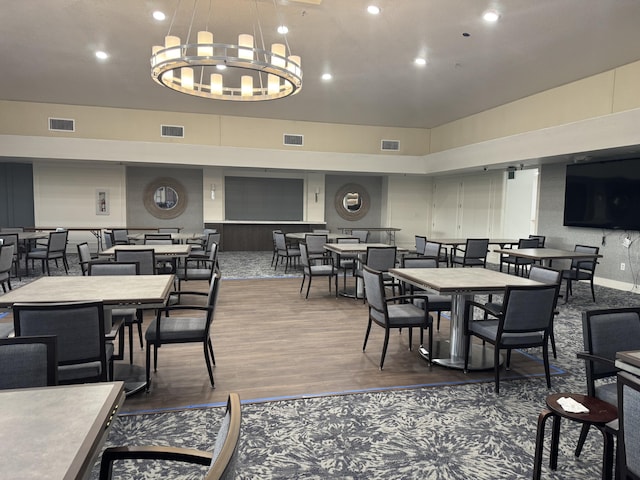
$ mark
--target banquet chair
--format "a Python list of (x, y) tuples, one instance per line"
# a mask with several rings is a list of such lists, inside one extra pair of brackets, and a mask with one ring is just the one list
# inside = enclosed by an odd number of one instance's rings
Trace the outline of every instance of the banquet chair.
[(320, 234), (312, 233), (314, 234), (305, 234), (305, 242), (307, 249), (308, 259), (310, 263), (314, 263), (318, 261), (324, 262), (328, 257), (328, 252), (324, 249), (324, 245), (328, 243), (328, 236), (326, 233)]
[(55, 336), (23, 336), (11, 338), (0, 339), (0, 390), (9, 389), (54, 386), (58, 384), (57, 371), (57, 340)]
[[(551, 388), (550, 370), (548, 354), (549, 333), (551, 329), (559, 288), (558, 284), (551, 285), (521, 286), (508, 286), (505, 291), (503, 307), (501, 312), (497, 313), (487, 309), (484, 304), (473, 301), (468, 301), (465, 306), (464, 323), (465, 345), (464, 360), (464, 372), (468, 371), (469, 354), (471, 345), (471, 337), (475, 336), (486, 342), (494, 345), (494, 361), (495, 393), (499, 393), (500, 368), (500, 349), (507, 349), (507, 355), (506, 365), (509, 365), (511, 352), (513, 348), (521, 348), (542, 347), (542, 353), (547, 387)], [(475, 309), (479, 309), (493, 318), (486, 319), (474, 317)]]
[(62, 261), (66, 274), (68, 274), (68, 263), (66, 253), (68, 231), (49, 232), (49, 239), (46, 248), (42, 249), (37, 249), (27, 252), (26, 257), (26, 274), (29, 275), (28, 268), (28, 261), (40, 260), (42, 265), (42, 272), (50, 276), (50, 261), (54, 260), (58, 268), (58, 260)]
[[(239, 394), (231, 392), (228, 397), (225, 413), (220, 426), (211, 452), (189, 449), (183, 447), (161, 446), (124, 446), (107, 448), (103, 451), (100, 467), (100, 480), (108, 480), (112, 478), (115, 462), (119, 460), (146, 460), (180, 462), (208, 466), (209, 468), (203, 479), (208, 480), (230, 480), (236, 477), (236, 459), (241, 433), (241, 404)], [(158, 472), (157, 478), (165, 478), (160, 471), (161, 465), (155, 465), (147, 471)]]
[[(395, 297), (386, 297), (384, 278), (382, 273), (364, 265), (362, 272), (365, 286), (365, 293), (368, 306), (368, 323), (363, 345), (363, 352), (365, 350), (373, 322), (385, 329), (384, 341), (380, 361), (380, 367), (382, 371), (386, 353), (391, 329), (398, 329), (409, 328), (409, 350), (412, 350), (412, 339), (413, 327), (420, 328), (420, 347), (423, 343), (425, 329), (429, 329), (428, 341), (429, 363), (431, 359), (433, 338), (432, 324), (433, 320), (428, 311), (428, 299), (421, 295), (403, 295)], [(426, 308), (421, 308), (412, 303), (419, 298), (423, 298)], [(404, 303), (395, 303), (397, 300)]]
[(79, 260), (79, 264), (81, 268), (82, 275), (86, 276), (88, 272), (89, 263), (98, 259), (98, 255), (95, 255), (90, 252), (90, 248), (87, 242), (82, 242), (77, 245), (78, 256)]
[(323, 264), (314, 264), (312, 260), (309, 257), (306, 243), (300, 243), (299, 246), (301, 254), (300, 259), (303, 270), (302, 282), (300, 288), (300, 293), (302, 292), (306, 278), (308, 278), (307, 288), (305, 298), (308, 298), (308, 296), (313, 277), (327, 277), (329, 284), (329, 292), (331, 292), (331, 280), (334, 279), (335, 285), (335, 295), (338, 296), (338, 268), (335, 267), (333, 257), (328, 257)]
[[(565, 303), (568, 301), (569, 295), (573, 295), (572, 288), (573, 282), (582, 281), (589, 281), (594, 304), (596, 301), (594, 287), (594, 278), (596, 266), (598, 263), (596, 257), (588, 259), (573, 259), (571, 262), (570, 268), (562, 271), (562, 279), (566, 282)], [(599, 247), (580, 245), (575, 245), (574, 250), (576, 252), (599, 254)]]
[[(142, 325), (143, 321), (142, 310), (134, 308), (116, 308), (105, 310), (105, 324), (111, 328), (115, 324), (120, 324), (128, 329), (129, 342), (130, 364), (133, 364), (133, 324), (137, 325), (138, 332), (141, 348), (143, 348)], [(95, 261), (88, 264), (88, 276), (130, 275), (139, 275), (139, 262), (123, 262)], [(124, 337), (119, 334), (119, 353), (113, 357), (118, 360), (123, 358)]]
[(461, 255), (455, 254), (461, 249), (458, 247), (454, 248), (450, 260), (452, 266), (457, 265), (473, 267), (474, 266), (486, 267), (486, 260), (488, 249), (489, 239), (467, 239), (465, 247)]
[(274, 232), (273, 234), (275, 239), (277, 252), (277, 256), (274, 269), (277, 269), (278, 263), (281, 263), (284, 258), (285, 261), (285, 274), (287, 271), (289, 266), (299, 261), (300, 255), (300, 249), (291, 245), (286, 242), (285, 234), (281, 232)]
[(14, 259), (15, 246), (13, 244), (9, 244), (5, 245), (3, 243), (0, 247), (0, 284), (4, 293), (12, 289), (11, 282), (11, 271), (13, 267)]
[[(418, 290), (422, 297), (413, 302), (420, 308), (425, 308), (425, 303), (424, 296), (428, 300), (427, 307), (429, 312), (437, 312), (437, 320), (436, 327), (439, 331), (441, 318), (441, 312), (446, 311), (451, 311), (452, 299), (450, 295), (442, 295), (433, 293), (429, 293), (423, 290)], [(403, 268), (439, 268), (439, 263), (437, 258), (425, 257), (403, 257), (401, 264)], [(416, 290), (412, 285), (401, 284), (401, 290), (403, 294), (413, 295)]]
[(618, 409), (617, 462), (619, 473), (616, 478), (636, 480), (640, 480), (640, 444), (640, 404), (640, 378), (625, 372), (620, 372), (617, 377)]
[[(157, 371), (157, 363), (158, 350), (161, 346), (169, 344), (192, 343), (202, 343), (205, 360), (209, 376), (211, 387), (215, 387), (212, 368), (215, 363), (214, 353), (210, 335), (210, 330), (214, 315), (219, 289), (221, 275), (219, 271), (216, 271), (209, 286), (206, 305), (188, 305), (180, 303), (176, 305), (172, 305), (158, 310), (155, 321), (151, 322), (145, 333), (146, 345), (146, 388), (148, 392), (151, 384), (150, 370), (151, 366), (151, 351), (153, 347), (154, 359), (154, 371)], [(178, 292), (173, 293), (179, 297), (183, 295), (206, 295), (202, 292)], [(191, 316), (169, 316), (169, 312), (187, 313)]]
[[(626, 307), (592, 310), (588, 310), (582, 313), (584, 351), (577, 354), (578, 358), (585, 360), (585, 367), (587, 395), (597, 398), (613, 405), (618, 405), (617, 389), (615, 384), (607, 381), (616, 376), (619, 370), (615, 365), (615, 360), (617, 351), (640, 350), (640, 307)], [(576, 450), (574, 455), (579, 456), (589, 430), (589, 425), (583, 424)]]
[[(507, 269), (507, 273), (510, 273), (511, 266), (513, 266), (515, 274), (523, 276), (527, 271), (528, 268), (533, 264), (533, 260), (525, 258), (512, 256), (505, 254), (500, 254), (500, 271), (503, 272), (503, 265), (506, 265)], [(523, 238), (518, 241), (517, 249), (534, 248), (539, 248), (539, 240), (536, 238)]]
[(60, 384), (69, 384), (106, 381), (113, 378), (113, 344), (105, 339), (104, 304), (100, 301), (86, 302), (36, 303), (17, 303), (13, 305), (14, 327), (16, 337), (51, 335), (57, 336), (58, 364), (58, 380)]

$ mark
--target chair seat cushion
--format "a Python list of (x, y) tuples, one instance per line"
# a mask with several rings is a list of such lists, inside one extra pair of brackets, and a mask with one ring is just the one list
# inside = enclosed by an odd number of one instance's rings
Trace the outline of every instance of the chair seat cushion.
[(211, 269), (205, 268), (191, 268), (186, 271), (182, 270), (178, 270), (178, 277), (182, 280), (210, 280), (212, 273)]
[(315, 276), (328, 276), (335, 275), (335, 270), (333, 266), (331, 265), (312, 265), (311, 267), (310, 265), (311, 274)]
[[(98, 377), (102, 374), (101, 363), (100, 361), (93, 361), (79, 364), (67, 365), (58, 365), (58, 377), (60, 383), (69, 382), (80, 379)], [(113, 343), (107, 342), (105, 346), (107, 363), (113, 355), (114, 351)]]
[[(426, 328), (432, 322), (432, 317), (430, 316), (425, 320), (424, 310), (412, 304), (388, 304), (389, 326), (392, 327), (413, 327), (413, 326)], [(384, 315), (377, 311), (371, 309), (371, 317), (377, 322), (384, 325)]]
[[(503, 333), (501, 342), (502, 346), (530, 344), (533, 345), (542, 341), (544, 337), (541, 332), (523, 332), (521, 333)], [(470, 322), (469, 327), (470, 330), (484, 338), (496, 340), (499, 320), (487, 320), (485, 321), (476, 321)]]
[[(195, 341), (202, 340), (205, 331), (206, 323), (206, 316), (199, 318), (175, 317), (166, 317), (161, 320), (160, 330), (160, 338), (162, 342), (181, 341), (192, 339)], [(157, 340), (157, 321), (152, 321), (146, 332), (145, 337), (146, 341), (152, 343)]]
[(59, 259), (63, 258), (63, 252), (47, 252), (47, 250), (37, 250), (35, 251), (31, 251), (26, 255), (30, 259)]

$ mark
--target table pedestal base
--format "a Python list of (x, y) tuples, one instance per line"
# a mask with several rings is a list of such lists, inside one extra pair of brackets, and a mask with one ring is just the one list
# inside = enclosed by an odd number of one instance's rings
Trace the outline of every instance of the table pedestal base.
[[(448, 341), (434, 341), (432, 360), (433, 363), (444, 367), (461, 370), (464, 370), (464, 355), (456, 356), (452, 356), (450, 352), (450, 342)], [(469, 358), (468, 371), (490, 370), (494, 368), (494, 351), (493, 347), (476, 345), (472, 344)], [(423, 358), (428, 359), (428, 354), (425, 348), (421, 346), (419, 353)], [(500, 356), (500, 365), (502, 362), (502, 356)]]
[(135, 365), (120, 363), (116, 363), (114, 366), (114, 378), (124, 382), (124, 388), (126, 396), (130, 396), (146, 389), (146, 376), (145, 367)]

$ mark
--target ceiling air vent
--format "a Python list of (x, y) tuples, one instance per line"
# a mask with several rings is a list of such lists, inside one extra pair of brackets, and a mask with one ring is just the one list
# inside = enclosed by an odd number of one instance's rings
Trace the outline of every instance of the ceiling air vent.
[(49, 124), (49, 131), (56, 131), (75, 132), (75, 120), (73, 119), (51, 118), (51, 116), (48, 120)]
[(299, 146), (303, 146), (303, 141), (304, 137), (303, 135), (285, 134), (284, 135), (284, 145)]
[(161, 137), (165, 137), (184, 138), (184, 126), (161, 125)]
[(382, 140), (381, 143), (381, 150), (384, 151), (399, 151), (400, 143), (399, 141), (393, 140)]

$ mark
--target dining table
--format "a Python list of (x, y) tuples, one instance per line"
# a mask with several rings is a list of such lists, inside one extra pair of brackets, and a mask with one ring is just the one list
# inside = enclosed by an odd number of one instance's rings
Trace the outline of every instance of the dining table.
[(101, 382), (89, 384), (18, 389), (0, 391), (0, 445), (0, 477), (4, 479), (85, 479), (90, 477), (96, 460), (108, 435), (111, 425), (124, 401), (123, 382)]
[(602, 254), (587, 252), (577, 252), (573, 250), (568, 250), (543, 247), (542, 248), (504, 249), (498, 249), (493, 251), (496, 253), (503, 254), (515, 257), (533, 260), (542, 262), (546, 267), (551, 267), (553, 260), (569, 260), (580, 259), (589, 260), (597, 258), (602, 258)]
[[(171, 232), (169, 233), (161, 233), (156, 235), (170, 235), (173, 242), (180, 243), (180, 244), (184, 243), (188, 241), (202, 241), (204, 238), (204, 234), (201, 232)], [(130, 241), (137, 242), (144, 242), (145, 237), (148, 233), (140, 233), (130, 233), (126, 236)], [(156, 234), (154, 231), (154, 235)]]
[(323, 233), (303, 232), (291, 232), (284, 235), (289, 240), (300, 241), (304, 241), (307, 235), (326, 235), (329, 243), (335, 243), (338, 238), (358, 238), (348, 234), (329, 233), (327, 234)]
[(191, 244), (155, 244), (153, 245), (116, 245), (99, 252), (99, 256), (114, 256), (116, 250), (122, 250), (131, 251), (153, 249), (156, 256), (178, 257), (185, 258), (190, 254), (191, 248)]
[[(449, 340), (435, 341), (432, 354), (432, 361), (439, 365), (455, 369), (464, 369), (465, 338), (464, 331), (464, 315), (467, 302), (472, 301), (477, 294), (492, 294), (504, 292), (507, 286), (528, 286), (541, 285), (541, 283), (533, 280), (484, 268), (395, 268), (389, 270), (390, 275), (399, 281), (407, 283), (420, 289), (431, 290), (439, 294), (451, 295), (452, 303), (450, 317)], [(493, 348), (487, 345), (483, 346), (472, 344), (469, 359), (468, 370), (482, 370), (494, 368)], [(421, 354), (426, 357), (429, 353), (422, 349)]]

